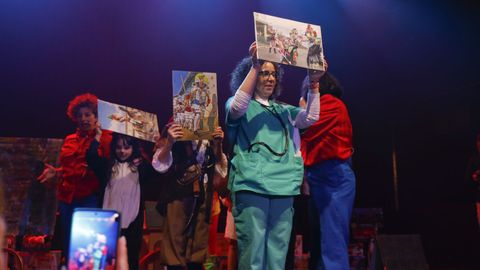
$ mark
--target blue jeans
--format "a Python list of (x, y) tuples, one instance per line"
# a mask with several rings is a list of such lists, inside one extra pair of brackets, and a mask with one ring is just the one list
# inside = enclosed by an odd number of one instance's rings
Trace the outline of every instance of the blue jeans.
[(317, 270), (323, 269), (330, 270), (342, 270), (349, 269), (348, 247), (349, 239), (350, 220), (355, 196), (355, 176), (351, 166), (351, 159), (347, 160), (329, 160), (307, 168), (307, 176), (311, 195), (318, 213), (320, 226), (320, 257), (317, 264)]
[(59, 215), (62, 234), (62, 256), (68, 259), (68, 252), (70, 237), (71, 224), (72, 220), (73, 210), (80, 207), (93, 208), (98, 208), (98, 195), (91, 195), (76, 201), (75, 198), (70, 204), (63, 202), (59, 201), (58, 206), (60, 215)]

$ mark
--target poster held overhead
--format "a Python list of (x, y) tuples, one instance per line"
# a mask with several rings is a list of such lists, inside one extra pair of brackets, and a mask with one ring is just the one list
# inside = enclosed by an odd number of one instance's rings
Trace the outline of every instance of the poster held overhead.
[(255, 32), (255, 38), (257, 46), (257, 58), (268, 61), (316, 70), (325, 71), (325, 66), (320, 26), (281, 18), (260, 13), (254, 12)]
[(146, 112), (133, 108), (104, 101), (99, 99), (98, 102), (98, 120), (102, 129), (108, 130), (127, 135), (140, 139), (154, 142), (154, 137), (159, 134), (157, 116), (154, 114)]

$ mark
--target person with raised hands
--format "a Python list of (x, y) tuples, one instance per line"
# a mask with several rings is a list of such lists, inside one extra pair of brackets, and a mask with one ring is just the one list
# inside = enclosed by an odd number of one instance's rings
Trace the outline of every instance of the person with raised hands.
[(208, 246), (214, 189), (227, 175), (227, 159), (222, 149), (222, 143), (224, 135), (221, 127), (216, 127), (213, 133), (213, 140), (179, 141), (183, 136), (182, 127), (173, 121), (166, 125), (161, 137), (157, 140), (156, 149), (152, 163), (153, 167), (159, 172), (166, 174), (164, 187), (156, 208), (165, 219), (163, 225), (163, 238), (160, 249), (160, 262), (170, 270), (182, 269), (197, 270), (202, 269), (208, 254)]
[[(310, 215), (317, 218), (315, 223), (319, 224), (319, 228), (313, 228), (312, 235), (317, 237), (316, 241), (310, 241), (314, 245), (309, 260), (309, 269), (325, 269), (332, 270), (349, 268), (348, 246), (349, 242), (350, 221), (355, 195), (356, 180), (352, 165), (353, 145), (353, 137), (352, 126), (347, 107), (342, 100), (343, 89), (337, 79), (328, 72), (320, 80), (320, 101), (322, 105), (320, 113), (322, 117), (315, 123), (301, 133), (301, 149), (304, 160), (308, 186), (313, 207), (309, 207)], [(307, 91), (311, 83), (307, 76), (303, 83), (303, 95), (300, 101), (300, 106), (304, 106)]]
[(238, 269), (284, 269), (292, 223), (294, 196), (299, 194), (303, 176), (303, 161), (298, 148), (293, 139), (295, 128), (303, 129), (308, 127), (319, 119), (320, 106), (318, 81), (324, 73), (323, 71), (308, 71), (313, 85), (309, 90), (306, 109), (278, 102), (276, 98), (280, 95), (283, 70), (278, 64), (267, 61), (258, 61), (256, 57), (256, 44), (254, 43), (249, 47), (250, 56), (242, 59), (233, 72), (230, 84), (233, 95), (226, 103), (226, 122), (228, 143), (232, 146), (232, 152), (228, 186), (233, 204), (232, 212), (234, 217), (238, 244)]

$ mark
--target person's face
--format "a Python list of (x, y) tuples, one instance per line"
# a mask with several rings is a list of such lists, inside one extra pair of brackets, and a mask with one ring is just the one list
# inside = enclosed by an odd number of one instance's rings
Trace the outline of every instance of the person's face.
[(126, 144), (125, 140), (121, 139), (118, 139), (116, 144), (115, 151), (116, 156), (118, 160), (122, 161), (122, 162), (127, 160), (132, 155), (133, 149), (131, 145)]
[(78, 111), (76, 117), (78, 128), (83, 131), (90, 131), (95, 129), (96, 127), (97, 118), (92, 110), (88, 107), (81, 107)]
[(206, 85), (201, 79), (198, 83), (197, 81), (197, 86), (200, 88), (204, 88)]
[(268, 98), (273, 94), (277, 81), (277, 73), (274, 65), (270, 62), (264, 62), (261, 67), (261, 69), (259, 72), (256, 87), (255, 93), (259, 96), (263, 98)]
[(315, 89), (319, 88), (319, 80), (315, 78), (309, 77), (311, 78), (309, 82), (309, 89)]

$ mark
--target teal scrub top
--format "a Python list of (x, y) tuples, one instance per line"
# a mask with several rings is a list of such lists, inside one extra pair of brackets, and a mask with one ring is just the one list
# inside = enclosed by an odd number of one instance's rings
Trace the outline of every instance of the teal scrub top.
[[(295, 154), (295, 149), (293, 141), (294, 128), (291, 122), (301, 110), (299, 107), (283, 104), (269, 100), (270, 106), (265, 106), (252, 99), (245, 114), (238, 119), (233, 120), (229, 116), (230, 107), (233, 97), (226, 102), (226, 113), (227, 138), (233, 152), (230, 163), (228, 188), (231, 192), (244, 191), (250, 191), (262, 194), (288, 196), (298, 195), (303, 178), (304, 167), (302, 157)], [(268, 150), (267, 146), (277, 153), (281, 153), (288, 149), (283, 156), (277, 156)], [(268, 146), (258, 144), (258, 142), (262, 142)], [(282, 120), (284, 127), (278, 118)], [(250, 144), (254, 144), (249, 150)], [(287, 145), (284, 139), (287, 138)]]

